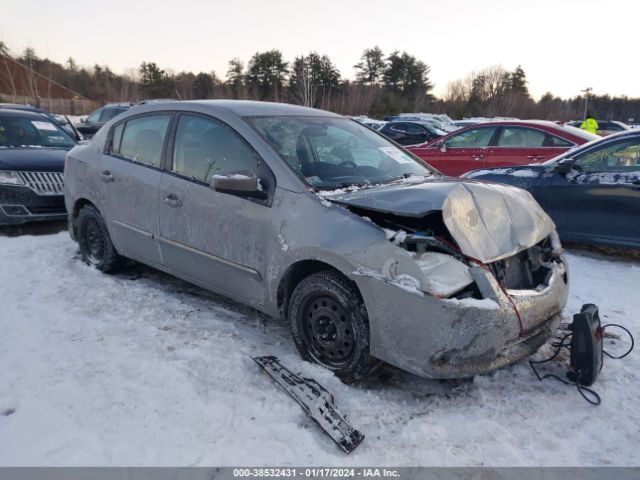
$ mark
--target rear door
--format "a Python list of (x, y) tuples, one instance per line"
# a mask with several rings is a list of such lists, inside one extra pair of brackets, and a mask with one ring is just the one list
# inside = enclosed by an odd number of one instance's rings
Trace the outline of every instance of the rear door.
[(575, 158), (574, 169), (568, 173), (557, 173), (551, 172), (542, 178), (539, 187), (532, 192), (556, 223), (561, 237), (573, 241), (607, 243), (640, 247), (640, 162), (640, 136), (629, 138), (624, 138), (592, 148)]
[(265, 192), (274, 192), (275, 180), (265, 164), (239, 134), (218, 119), (198, 114), (179, 114), (170, 148), (170, 164), (160, 183), (160, 245), (165, 263), (175, 273), (200, 284), (255, 305), (263, 302), (265, 291), (263, 275), (269, 254), (270, 239), (276, 238), (277, 233), (270, 230), (271, 205), (266, 200), (216, 191), (209, 186), (212, 175), (257, 175)]
[(158, 265), (162, 263), (156, 239), (159, 233), (158, 206), (158, 191), (162, 173), (163, 159), (168, 128), (173, 114), (164, 112), (131, 117), (127, 121), (117, 124), (112, 128), (106, 149), (101, 158), (100, 166), (97, 173), (103, 201), (104, 217), (117, 248), (124, 255), (149, 263)]
[[(563, 152), (567, 148), (559, 148), (550, 144), (552, 138), (543, 130), (522, 126), (505, 126), (502, 127), (496, 144), (487, 156), (486, 163), (487, 167), (491, 168), (496, 167), (505, 167), (517, 165), (525, 165), (533, 163), (541, 163)], [(555, 138), (562, 141), (559, 137)]]

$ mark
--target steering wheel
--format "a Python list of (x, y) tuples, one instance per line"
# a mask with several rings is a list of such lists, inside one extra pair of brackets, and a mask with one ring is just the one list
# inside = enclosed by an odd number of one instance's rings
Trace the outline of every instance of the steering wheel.
[(353, 161), (349, 160), (345, 160), (336, 166), (335, 171), (338, 172), (348, 166), (352, 169), (358, 168), (358, 165)]

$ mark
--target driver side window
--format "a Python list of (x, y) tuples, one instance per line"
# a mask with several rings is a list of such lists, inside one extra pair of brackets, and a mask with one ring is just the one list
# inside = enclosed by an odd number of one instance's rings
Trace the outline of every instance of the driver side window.
[(489, 146), (497, 127), (481, 127), (467, 130), (468, 131), (461, 132), (450, 137), (444, 142), (444, 145), (449, 148), (470, 148), (485, 147)]
[(627, 172), (640, 170), (640, 138), (637, 137), (632, 139), (627, 139), (601, 146), (577, 157), (574, 165), (578, 166), (581, 170), (586, 172), (607, 171)]
[(180, 115), (176, 132), (173, 151), (172, 171), (180, 175), (203, 182), (208, 183), (213, 175), (222, 175), (236, 173), (245, 174), (256, 173), (256, 154), (236, 132), (223, 123), (213, 118), (193, 115)]

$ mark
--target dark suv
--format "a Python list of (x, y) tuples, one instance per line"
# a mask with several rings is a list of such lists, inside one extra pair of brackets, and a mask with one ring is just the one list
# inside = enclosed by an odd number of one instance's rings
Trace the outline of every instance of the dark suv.
[(440, 137), (443, 134), (430, 124), (426, 122), (409, 121), (405, 122), (399, 121), (394, 121), (386, 124), (379, 130), (382, 134), (401, 145), (413, 145), (428, 142)]
[(107, 122), (118, 115), (126, 111), (130, 108), (131, 104), (126, 103), (124, 104), (110, 104), (100, 108), (91, 113), (88, 117), (76, 126), (76, 129), (82, 134), (84, 138), (90, 138)]

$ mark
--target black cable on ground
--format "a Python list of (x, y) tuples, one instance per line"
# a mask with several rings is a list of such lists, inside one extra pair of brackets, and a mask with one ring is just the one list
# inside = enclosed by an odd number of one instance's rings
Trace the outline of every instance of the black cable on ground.
[(609, 358), (616, 359), (621, 359), (629, 355), (634, 348), (634, 338), (630, 331), (625, 327), (621, 325), (617, 324), (607, 324), (602, 327), (603, 331), (606, 331), (606, 328), (611, 327), (616, 327), (621, 329), (627, 333), (630, 339), (631, 343), (630, 347), (623, 355), (615, 356), (603, 349), (603, 353), (607, 355)]
[[(554, 374), (548, 374), (541, 376), (535, 365), (547, 363), (556, 358), (563, 348), (570, 350), (570, 346), (564, 342), (574, 334), (571, 332), (566, 334), (557, 341), (552, 343), (552, 346), (556, 348), (555, 352), (547, 359), (536, 361), (530, 359), (529, 363), (534, 373), (539, 381), (549, 378), (555, 379), (566, 385), (571, 385), (570, 382)], [(580, 384), (580, 372), (579, 372), (574, 383), (580, 395), (590, 404), (596, 406), (601, 405), (601, 398), (598, 393), (591, 389)], [(635, 343), (634, 338), (630, 331), (624, 326), (617, 324), (607, 324), (601, 327), (603, 333), (607, 327), (616, 327), (625, 331), (628, 335), (632, 344), (627, 351), (621, 355), (615, 356), (603, 349), (602, 352), (612, 359), (621, 359), (629, 355), (634, 348)]]

